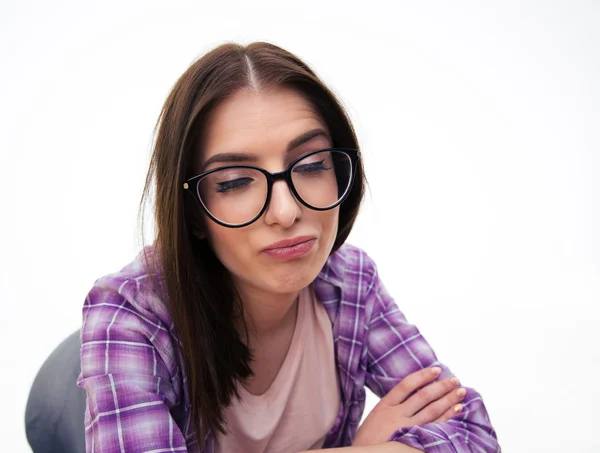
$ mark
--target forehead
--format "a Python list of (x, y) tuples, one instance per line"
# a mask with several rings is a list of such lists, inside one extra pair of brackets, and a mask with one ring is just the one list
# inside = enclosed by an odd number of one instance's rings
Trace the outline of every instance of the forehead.
[(259, 91), (245, 89), (235, 92), (214, 109), (205, 126), (199, 150), (203, 161), (218, 153), (237, 152), (260, 153), (269, 150), (283, 152), (291, 140), (308, 131), (317, 128), (327, 129), (325, 123), (308, 100), (291, 88), (277, 87)]

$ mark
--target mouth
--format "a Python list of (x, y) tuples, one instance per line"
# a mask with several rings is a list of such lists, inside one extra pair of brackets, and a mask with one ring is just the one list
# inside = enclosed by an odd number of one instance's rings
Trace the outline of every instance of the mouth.
[(316, 237), (312, 236), (303, 236), (277, 242), (270, 245), (263, 250), (263, 253), (275, 259), (288, 259), (297, 258), (305, 255), (311, 251), (316, 242)]

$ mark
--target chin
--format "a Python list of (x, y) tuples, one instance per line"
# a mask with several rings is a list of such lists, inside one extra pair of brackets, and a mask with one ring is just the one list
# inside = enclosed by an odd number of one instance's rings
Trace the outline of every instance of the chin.
[(313, 272), (309, 269), (299, 270), (290, 270), (278, 273), (269, 278), (268, 284), (274, 293), (284, 294), (288, 293), (297, 292), (309, 285), (314, 279), (318, 273)]

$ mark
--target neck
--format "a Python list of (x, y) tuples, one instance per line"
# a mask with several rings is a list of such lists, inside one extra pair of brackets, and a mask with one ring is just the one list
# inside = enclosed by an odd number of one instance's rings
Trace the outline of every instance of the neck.
[(238, 288), (244, 310), (244, 317), (251, 339), (258, 339), (267, 337), (287, 327), (291, 324), (295, 323), (296, 315), (296, 310), (299, 292), (280, 294), (268, 294), (253, 288)]

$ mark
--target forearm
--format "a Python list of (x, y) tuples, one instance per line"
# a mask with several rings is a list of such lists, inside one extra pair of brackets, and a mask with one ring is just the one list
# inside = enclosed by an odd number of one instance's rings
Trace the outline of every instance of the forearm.
[[(318, 452), (345, 453), (422, 453), (422, 450), (416, 449), (399, 442), (385, 442), (387, 443), (363, 446), (357, 446), (320, 450), (312, 450), (311, 453)], [(309, 453), (307, 452), (300, 452), (303, 453)]]

